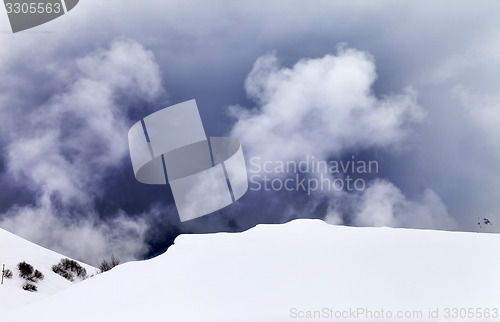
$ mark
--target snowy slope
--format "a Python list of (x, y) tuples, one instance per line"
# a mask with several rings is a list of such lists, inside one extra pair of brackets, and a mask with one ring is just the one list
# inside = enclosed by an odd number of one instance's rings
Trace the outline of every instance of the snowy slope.
[[(283, 225), (261, 225), (242, 233), (223, 233), (203, 235), (180, 235), (165, 254), (147, 261), (126, 263), (46, 299), (3, 314), (3, 321), (262, 321), (282, 321), (313, 320), (299, 318), (299, 314), (317, 311), (344, 312), (361, 309), (394, 313), (422, 310), (422, 318), (405, 320), (439, 321), (428, 317), (428, 310), (438, 308), (442, 321), (447, 307), (468, 308), (500, 308), (500, 235), (383, 228), (360, 228), (332, 226), (317, 220), (297, 220)], [(359, 316), (357, 321), (386, 320)], [(400, 318), (395, 321), (406, 321)]]
[[(43, 299), (75, 284), (52, 272), (51, 266), (60, 262), (60, 260), (67, 257), (37, 245), (19, 237), (7, 231), (0, 229), (0, 274), (4, 263), (6, 269), (10, 269), (13, 273), (13, 279), (4, 279), (4, 284), (0, 286), (0, 312)], [(17, 268), (17, 263), (25, 261), (44, 274), (44, 279), (37, 283), (38, 288), (38, 292), (27, 292), (21, 288), (25, 280), (18, 276), (19, 272)], [(95, 273), (96, 269), (92, 266), (80, 263), (87, 271), (89, 275)], [(4, 315), (0, 313), (0, 321), (7, 321), (1, 316)]]

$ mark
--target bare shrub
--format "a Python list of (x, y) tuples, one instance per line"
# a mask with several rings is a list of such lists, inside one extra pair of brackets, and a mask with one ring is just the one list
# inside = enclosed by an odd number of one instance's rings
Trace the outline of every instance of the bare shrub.
[(78, 262), (65, 258), (60, 260), (58, 264), (52, 266), (52, 270), (57, 274), (71, 281), (74, 281), (75, 276), (81, 278), (82, 280), (87, 278), (88, 276), (85, 268), (81, 266)]
[(23, 278), (27, 279), (33, 276), (34, 270), (33, 266), (24, 261), (18, 264), (19, 274), (20, 277)]
[(44, 278), (43, 272), (42, 274), (39, 270), (35, 270), (33, 274), (34, 279), (39, 280), (43, 280)]
[(10, 269), (6, 269), (4, 272), (4, 277), (8, 279), (12, 279), (13, 275), (12, 271)]
[(22, 287), (24, 290), (32, 292), (36, 292), (37, 290), (37, 286), (34, 284), (29, 282), (25, 282)]
[(99, 266), (100, 272), (105, 272), (110, 270), (116, 266), (118, 266), (120, 263), (119, 259), (118, 259), (113, 255), (112, 255), (110, 260), (103, 259)]

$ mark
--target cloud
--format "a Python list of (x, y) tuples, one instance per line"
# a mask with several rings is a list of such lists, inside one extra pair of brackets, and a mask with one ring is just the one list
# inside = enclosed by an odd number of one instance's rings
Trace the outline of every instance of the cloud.
[(145, 241), (148, 224), (146, 220), (151, 214), (142, 214), (133, 220), (121, 210), (106, 220), (100, 220), (98, 215), (90, 209), (88, 214), (74, 213), (70, 217), (66, 212), (67, 208), (58, 209), (47, 193), (37, 199), (37, 204), (32, 206), (14, 206), (6, 213), (0, 223), (1, 227), (13, 232), (22, 237), (68, 256), (83, 260), (96, 266), (102, 259), (107, 258), (112, 254), (119, 258), (122, 262), (141, 258), (148, 252), (149, 248)]
[[(326, 160), (333, 157), (340, 158), (344, 155), (375, 148), (393, 151), (405, 143), (411, 131), (411, 125), (422, 121), (427, 113), (417, 102), (417, 93), (409, 87), (399, 93), (377, 98), (372, 88), (377, 77), (374, 58), (366, 52), (340, 46), (337, 55), (327, 55), (321, 58), (300, 59), (292, 68), (281, 67), (275, 52), (262, 56), (255, 63), (245, 82), (245, 88), (248, 95), (258, 105), (251, 111), (238, 107), (231, 107), (230, 111), (237, 120), (230, 134), (242, 140), (248, 156), (270, 161), (283, 160), (298, 161), (313, 156), (317, 160)], [(385, 179), (375, 179), (368, 183), (366, 189), (358, 192), (320, 191), (314, 193), (310, 198), (326, 199), (329, 205), (323, 212), (325, 221), (336, 224), (346, 223), (361, 226), (380, 226), (449, 229), (457, 229), (457, 224), (449, 215), (445, 206), (438, 195), (430, 189), (425, 190), (420, 200), (410, 200), (392, 183)], [(318, 179), (319, 173), (307, 173), (308, 177)], [(284, 212), (292, 215), (297, 212), (292, 208)], [(269, 176), (280, 176), (280, 173), (265, 173)], [(332, 180), (340, 175), (329, 174)]]
[[(144, 241), (145, 225), (143, 219), (132, 219), (121, 211), (111, 215), (104, 221), (100, 221), (98, 212), (94, 208), (94, 201), (104, 193), (102, 188), (108, 179), (110, 170), (121, 166), (128, 156), (127, 133), (131, 121), (127, 118), (129, 110), (137, 108), (129, 103), (153, 100), (163, 94), (159, 68), (152, 53), (133, 40), (121, 39), (111, 43), (107, 49), (98, 49), (76, 60), (66, 69), (65, 76), (57, 87), (64, 89), (52, 92), (44, 103), (22, 115), (17, 115), (16, 122), (22, 125), (14, 129), (15, 138), (5, 146), (6, 171), (19, 184), (32, 190), (36, 197), (35, 205), (19, 206), (13, 205), (1, 218), (0, 225), (35, 242), (63, 251), (95, 263), (96, 258), (110, 252), (127, 259), (141, 257), (148, 251)], [(124, 97), (130, 102), (123, 103)]]
[(355, 49), (340, 47), (337, 55), (327, 55), (321, 58), (302, 59), (290, 68), (281, 67), (275, 53), (261, 56), (255, 63), (245, 82), (246, 93), (259, 105), (252, 111), (236, 106), (231, 107), (231, 114), (237, 118), (230, 135), (240, 138), (249, 154), (268, 160), (293, 160), (310, 154), (323, 159), (334, 156), (340, 156), (347, 151), (352, 151), (373, 147), (388, 147), (400, 145), (409, 133), (408, 125), (421, 121), (426, 114), (416, 101), (416, 92), (410, 88), (406, 88), (403, 93), (377, 98), (372, 89), (376, 76), (374, 58), (367, 53)]
[(395, 185), (385, 180), (374, 180), (365, 191), (353, 200), (354, 210), (352, 217), (352, 223), (357, 226), (383, 226), (396, 227), (419, 228), (443, 229), (450, 230), (457, 229), (458, 225), (448, 214), (446, 207), (435, 192), (430, 189), (425, 190), (420, 200), (414, 201), (407, 199)]
[[(51, 195), (57, 193), (65, 203), (75, 199), (85, 203), (97, 193), (108, 169), (119, 164), (129, 152), (125, 134), (128, 130), (127, 108), (133, 107), (116, 104), (117, 95), (124, 93), (131, 98), (151, 99), (161, 92), (161, 80), (158, 66), (154, 61), (153, 55), (137, 43), (129, 40), (121, 40), (111, 44), (108, 50), (100, 49), (76, 61), (72, 77), (68, 79), (67, 91), (53, 94), (46, 103), (23, 116), (23, 128), (18, 130), (18, 136), (6, 147), (8, 171), (19, 180), (30, 180), (36, 189), (42, 187)], [(141, 69), (125, 67), (141, 65)]]
[(500, 162), (500, 140), (497, 139), (500, 137), (500, 96), (492, 95), (483, 95), (476, 93), (471, 89), (457, 84), (452, 90), (452, 95), (460, 102), (464, 109), (466, 117), (471, 121), (471, 125), (479, 132), (486, 144), (490, 146), (492, 152), (496, 154)]
[(89, 55), (79, 59), (76, 63), (80, 71), (85, 79), (103, 84), (110, 88), (112, 92), (117, 92), (121, 95), (126, 95), (130, 98), (138, 97), (145, 100), (150, 100), (155, 99), (162, 90), (160, 70), (153, 52), (147, 50), (139, 43), (135, 41), (125, 39), (116, 41), (112, 43), (109, 49), (99, 49)]

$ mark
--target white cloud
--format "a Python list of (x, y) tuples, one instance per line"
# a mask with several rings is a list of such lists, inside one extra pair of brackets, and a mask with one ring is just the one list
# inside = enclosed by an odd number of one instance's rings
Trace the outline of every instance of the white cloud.
[[(373, 57), (362, 51), (340, 47), (337, 54), (314, 59), (303, 59), (290, 68), (285, 68), (279, 65), (278, 59), (274, 53), (263, 56), (257, 60), (245, 83), (247, 93), (258, 105), (251, 113), (239, 107), (232, 107), (232, 113), (238, 119), (230, 135), (240, 138), (249, 158), (256, 156), (266, 160), (299, 160), (308, 155), (320, 160), (370, 148), (380, 148), (391, 150), (401, 145), (407, 138), (412, 124), (422, 121), (426, 113), (417, 103), (415, 91), (410, 88), (404, 89), (402, 93), (378, 98), (373, 92), (372, 87), (377, 77)], [(366, 190), (357, 193), (337, 192), (316, 192), (317, 196), (329, 199), (330, 206), (326, 210), (324, 216), (326, 221), (335, 224), (349, 222), (355, 225), (455, 229), (457, 224), (448, 214), (446, 207), (436, 193), (429, 189), (425, 190), (421, 199), (416, 201), (410, 200), (391, 182), (377, 179), (368, 184)]]
[(440, 229), (457, 229), (457, 224), (448, 214), (446, 207), (435, 192), (430, 189), (425, 190), (420, 200), (416, 201), (408, 200), (398, 188), (393, 184), (385, 180), (376, 180), (371, 183), (367, 189), (352, 201), (354, 205), (353, 224), (359, 226), (379, 226)]
[(145, 241), (145, 236), (148, 226), (146, 220), (149, 214), (138, 215), (137, 219), (132, 219), (120, 211), (107, 221), (99, 220), (97, 214), (90, 213), (80, 217), (76, 214), (65, 218), (67, 209), (59, 209), (51, 202), (49, 194), (43, 194), (38, 200), (36, 205), (19, 207), (15, 205), (5, 214), (0, 222), (1, 227), (15, 233), (20, 236), (65, 255), (82, 260), (97, 266), (101, 260), (113, 254), (123, 262), (143, 257), (149, 249)]
[(21, 207), (13, 205), (2, 217), (1, 226), (33, 241), (95, 263), (98, 257), (113, 252), (126, 260), (144, 255), (146, 248), (144, 241), (146, 225), (142, 220), (133, 221), (120, 211), (104, 222), (97, 219), (97, 213), (93, 208), (94, 199), (101, 194), (109, 169), (120, 166), (128, 155), (127, 134), (130, 122), (127, 117), (127, 109), (133, 107), (121, 104), (119, 100), (125, 97), (134, 101), (152, 100), (162, 93), (160, 71), (153, 54), (134, 41), (124, 39), (112, 42), (108, 49), (99, 49), (69, 65), (58, 87), (65, 90), (53, 92), (44, 104), (22, 115), (17, 115), (16, 123), (21, 125), (13, 130), (15, 138), (5, 147), (7, 172), (22, 186), (31, 188), (37, 196), (36, 204)]
[(238, 119), (230, 134), (242, 140), (248, 154), (270, 160), (295, 160), (306, 155), (313, 155), (322, 159), (348, 151), (372, 147), (394, 147), (401, 143), (409, 132), (408, 125), (422, 120), (425, 114), (423, 110), (416, 102), (416, 92), (408, 87), (400, 94), (377, 98), (372, 91), (372, 86), (376, 78), (374, 59), (367, 53), (353, 49), (340, 47), (337, 55), (327, 55), (321, 58), (303, 59), (290, 68), (281, 67), (274, 53), (260, 57), (256, 62), (245, 83), (247, 95), (259, 104), (251, 113), (239, 107), (232, 107), (231, 112)]
[(100, 49), (89, 55), (77, 61), (78, 68), (87, 79), (95, 81), (99, 83), (104, 83), (115, 91), (120, 91), (120, 94), (130, 94), (132, 91), (133, 96), (142, 98), (146, 100), (154, 99), (162, 90), (160, 72), (153, 53), (145, 48), (137, 42), (125, 39), (113, 42), (108, 50)]
[[(113, 42), (108, 50), (101, 49), (83, 58), (76, 61), (72, 76), (65, 92), (55, 94), (43, 105), (24, 116), (22, 129), (15, 140), (6, 147), (8, 172), (20, 180), (30, 180), (36, 189), (43, 188), (48, 194), (59, 193), (64, 203), (76, 200), (85, 203), (92, 199), (109, 168), (118, 165), (128, 153), (128, 148), (126, 138), (129, 122), (126, 115), (126, 106), (120, 106), (115, 99), (115, 95), (125, 92), (130, 97), (151, 99), (161, 93), (161, 82), (159, 70), (152, 54), (137, 43), (129, 40)], [(125, 66), (142, 66), (130, 68)]]

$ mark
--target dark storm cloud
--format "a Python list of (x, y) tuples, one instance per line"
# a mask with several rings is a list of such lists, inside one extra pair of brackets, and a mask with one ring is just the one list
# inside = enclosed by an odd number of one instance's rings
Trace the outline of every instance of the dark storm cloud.
[(21, 205), (13, 204), (2, 216), (1, 226), (52, 248), (95, 263), (101, 258), (112, 252), (125, 259), (140, 257), (147, 253), (149, 247), (144, 243), (147, 226), (145, 214), (138, 214), (133, 220), (120, 208), (112, 210), (102, 221), (95, 208), (95, 199), (106, 194), (107, 185), (113, 168), (122, 167), (129, 152), (125, 135), (131, 122), (126, 111), (137, 106), (119, 104), (124, 96), (133, 101), (139, 99), (146, 102), (161, 96), (163, 92), (159, 69), (153, 54), (134, 41), (122, 39), (111, 43), (109, 48), (97, 49), (78, 58), (66, 66), (64, 77), (54, 82), (53, 95), (41, 102), (39, 107), (24, 111), (23, 116), (15, 116), (16, 123), (9, 129), (12, 139), (3, 146), (5, 172), (18, 183), (20, 189), (29, 190), (36, 196), (31, 204)]
[[(500, 224), (498, 139), (500, 132), (498, 98), (500, 57), (498, 3), (489, 1), (393, 2), (314, 1), (314, 5), (300, 1), (140, 1), (89, 1), (81, 3), (67, 15), (28, 32), (14, 35), (0, 34), (0, 145), (2, 153), (0, 184), (4, 192), (0, 198), (4, 227), (51, 247), (94, 261), (96, 257), (114, 251), (118, 241), (134, 230), (135, 242), (119, 252), (130, 258), (143, 256), (148, 246), (162, 248), (176, 230), (195, 231), (240, 230), (260, 222), (279, 222), (298, 217), (327, 217), (329, 221), (363, 225), (381, 224), (422, 227), (452, 227), (449, 222), (434, 219), (452, 217), (460, 229), (474, 230), (478, 217), (485, 216)], [(374, 100), (382, 102), (391, 97), (410, 97), (410, 105), (418, 106), (426, 116), (414, 123), (407, 117), (395, 118), (402, 123), (385, 132), (393, 138), (385, 144), (363, 144), (341, 150), (346, 155), (355, 152), (367, 159), (376, 158), (381, 164), (380, 180), (374, 180), (364, 194), (333, 199), (329, 196), (312, 197), (298, 193), (274, 192), (250, 192), (233, 206), (180, 227), (168, 187), (149, 187), (135, 182), (127, 154), (125, 135), (131, 122), (169, 104), (196, 98), (208, 136), (221, 136), (231, 132), (235, 121), (227, 107), (236, 105), (262, 113), (262, 105), (244, 83), (259, 57), (274, 51), (281, 70), (291, 69), (302, 59), (320, 60), (327, 55), (335, 55), (340, 42), (371, 57), (375, 78), (369, 85)], [(99, 246), (84, 254), (61, 239), (43, 240), (49, 231), (74, 229), (74, 236), (80, 236), (80, 230), (100, 237)], [(76, 214), (64, 210), (84, 207), (86, 221), (81, 225), (66, 225)], [(49, 219), (35, 232), (30, 223), (45, 216)], [(9, 30), (7, 17), (0, 12), (0, 30)], [(92, 109), (101, 116), (94, 120), (81, 116)], [(62, 110), (77, 103), (79, 109), (67, 116)], [(78, 128), (94, 134), (80, 137), (71, 131)], [(389, 146), (397, 139), (402, 149), (395, 151)], [(99, 165), (99, 172), (89, 172), (90, 165)], [(320, 152), (334, 149), (325, 142)], [(35, 33), (40, 30), (54, 31), (50, 33)], [(43, 151), (52, 151), (50, 159)], [(263, 139), (254, 133), (253, 140)], [(404, 91), (411, 87), (414, 95)]]

